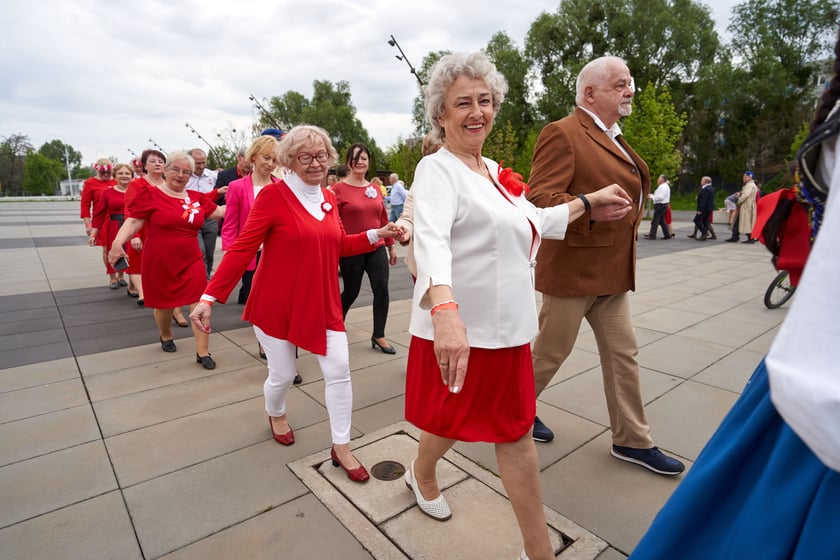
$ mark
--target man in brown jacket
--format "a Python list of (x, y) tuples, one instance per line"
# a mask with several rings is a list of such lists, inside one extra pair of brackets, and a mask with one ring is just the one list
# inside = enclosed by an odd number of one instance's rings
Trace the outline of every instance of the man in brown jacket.
[[(590, 211), (570, 225), (564, 240), (543, 240), (537, 257), (536, 287), (544, 296), (539, 318), (540, 331), (532, 347), (537, 397), (545, 389), (574, 346), (582, 319), (586, 318), (593, 331), (598, 345), (613, 441), (611, 453), (616, 458), (638, 464), (660, 474), (676, 475), (684, 471), (684, 465), (653, 446), (642, 402), (637, 356), (638, 348), (632, 322), (628, 292), (635, 289), (636, 240), (645, 200), (650, 191), (650, 174), (646, 164), (622, 137), (617, 121), (631, 113), (634, 93), (632, 77), (624, 61), (615, 57), (602, 57), (587, 64), (578, 75), (576, 89), (576, 108), (572, 114), (545, 127), (540, 134), (533, 156), (529, 198), (536, 206), (547, 207), (564, 203), (613, 183), (622, 187), (634, 201), (634, 208), (622, 221), (592, 222)], [(550, 441), (554, 434), (536, 417), (533, 437), (538, 441)]]

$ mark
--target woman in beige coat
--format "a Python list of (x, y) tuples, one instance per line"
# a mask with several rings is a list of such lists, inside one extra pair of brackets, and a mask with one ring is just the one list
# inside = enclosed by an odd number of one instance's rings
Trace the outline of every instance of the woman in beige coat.
[(756, 218), (756, 201), (758, 189), (754, 181), (754, 173), (751, 171), (745, 171), (743, 178), (743, 186), (737, 203), (738, 219), (738, 234), (745, 234), (747, 238), (743, 243), (755, 243), (756, 240), (751, 237), (751, 233), (755, 224)]

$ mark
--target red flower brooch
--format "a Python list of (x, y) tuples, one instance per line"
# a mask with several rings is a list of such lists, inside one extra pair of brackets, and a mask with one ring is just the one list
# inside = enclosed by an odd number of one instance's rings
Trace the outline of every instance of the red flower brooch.
[(522, 195), (523, 191), (527, 194), (530, 190), (530, 188), (523, 180), (522, 175), (516, 172), (511, 168), (503, 168), (503, 161), (499, 163), (498, 170), (498, 181), (509, 193), (515, 197)]
[(321, 203), (321, 209), (325, 214), (329, 213), (332, 209), (333, 207), (329, 202), (325, 201)]

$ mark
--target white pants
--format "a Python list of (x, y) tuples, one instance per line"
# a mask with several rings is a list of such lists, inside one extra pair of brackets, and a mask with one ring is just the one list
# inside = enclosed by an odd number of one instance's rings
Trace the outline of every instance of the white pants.
[[(327, 348), (325, 356), (317, 356), (325, 382), (325, 399), (334, 444), (349, 444), (350, 436), (352, 405), (352, 388), (350, 375), (348, 342), (346, 332), (326, 330)], [(286, 412), (286, 396), (296, 374), (296, 346), (287, 341), (266, 334), (258, 327), (254, 325), (254, 331), (266, 355), (268, 364), (268, 376), (264, 385), (265, 407), (268, 414), (273, 417), (283, 416)]]

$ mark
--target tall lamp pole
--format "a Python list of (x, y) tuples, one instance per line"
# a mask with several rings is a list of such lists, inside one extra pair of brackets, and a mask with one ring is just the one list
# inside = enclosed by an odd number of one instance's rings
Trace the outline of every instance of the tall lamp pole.
[(187, 122), (185, 122), (185, 126), (207, 145), (210, 153), (213, 155), (216, 160), (217, 166), (218, 167), (222, 165), (222, 161), (219, 155), (214, 147), (193, 127)]
[(419, 76), (416, 70), (413, 66), (409, 61), (394, 36), (390, 34), (390, 39), (386, 42), (391, 46), (397, 48), (400, 54), (395, 56), (396, 59), (403, 61), (409, 66), (410, 72), (414, 75), (418, 82), (421, 88), (425, 85)]
[(158, 144), (151, 138), (149, 138), (149, 142), (155, 147), (162, 153), (165, 155), (166, 155), (166, 151)]
[(253, 94), (249, 94), (249, 100), (253, 102), (262, 115), (265, 120), (275, 128), (282, 129), (282, 128), (267, 110), (259, 101)]

